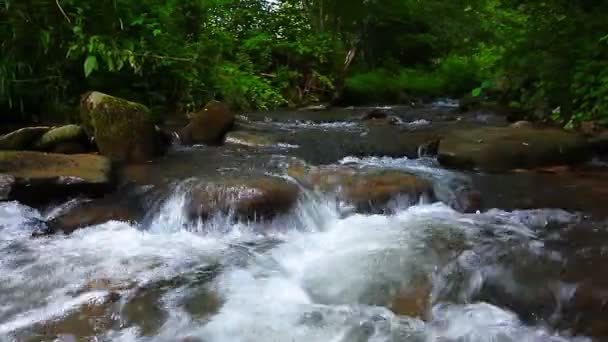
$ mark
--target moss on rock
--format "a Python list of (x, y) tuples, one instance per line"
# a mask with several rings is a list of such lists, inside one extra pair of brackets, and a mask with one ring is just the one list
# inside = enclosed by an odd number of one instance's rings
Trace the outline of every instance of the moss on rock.
[(235, 120), (235, 115), (222, 103), (218, 101), (211, 101), (206, 105), (204, 109), (192, 115), (190, 119), (190, 123), (178, 132), (181, 142), (186, 145), (197, 144), (221, 144), (227, 132), (233, 127)]
[(540, 129), (522, 126), (524, 127), (485, 127), (452, 131), (442, 138), (440, 144), (438, 157), (441, 164), (450, 167), (491, 171), (502, 171), (523, 168), (533, 168), (542, 166), (572, 164), (586, 161), (589, 157), (589, 150), (586, 140), (581, 136), (558, 129)]
[(49, 131), (51, 127), (26, 127), (4, 135), (0, 136), (0, 150), (27, 150), (32, 148), (34, 144), (41, 136)]
[(84, 144), (87, 139), (86, 133), (82, 127), (77, 125), (68, 125), (59, 127), (50, 130), (41, 136), (35, 144), (35, 148), (44, 151), (50, 151), (60, 144), (71, 143), (79, 143)]
[(112, 184), (112, 170), (110, 160), (101, 156), (84, 154), (78, 155), (67, 155), (35, 152), (13, 151), (0, 151), (0, 173), (14, 177), (15, 183), (8, 198), (21, 201), (27, 204), (38, 204), (51, 202), (60, 198), (66, 198), (80, 194), (84, 194), (93, 196), (101, 194), (109, 190)]
[(159, 151), (158, 141), (151, 112), (146, 106), (119, 98), (97, 92), (92, 92), (85, 95), (81, 102), (81, 113), (83, 124), (88, 131), (93, 133), (97, 145), (101, 153), (114, 161), (141, 162), (152, 159)]

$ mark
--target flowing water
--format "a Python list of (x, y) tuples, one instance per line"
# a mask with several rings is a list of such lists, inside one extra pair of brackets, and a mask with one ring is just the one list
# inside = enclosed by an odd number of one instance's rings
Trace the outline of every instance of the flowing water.
[[(138, 224), (114, 221), (81, 229), (72, 234), (35, 238), (30, 235), (39, 223), (56, 215), (63, 207), (38, 210), (13, 202), (0, 204), (0, 341), (329, 341), (334, 342), (395, 341), (588, 341), (598, 317), (587, 317), (576, 304), (582, 287), (591, 282), (595, 292), (602, 276), (589, 276), (595, 266), (605, 265), (603, 244), (608, 232), (601, 218), (584, 212), (540, 207), (521, 210), (488, 209), (474, 214), (461, 214), (443, 203), (399, 205), (392, 215), (344, 214), (330, 196), (304, 190), (295, 210), (268, 223), (237, 223), (220, 216), (204, 223), (187, 221), (184, 212), (187, 179), (195, 177), (226, 177), (235, 174), (269, 173), (285, 176), (284, 163), (298, 153), (296, 148), (279, 145), (267, 149), (235, 147), (178, 149), (156, 164), (126, 174), (142, 183), (164, 188), (161, 199), (149, 202), (146, 218)], [(432, 180), (440, 198), (447, 203), (460, 187), (488, 183), (488, 175), (465, 174), (440, 168), (433, 159), (418, 159), (350, 156), (333, 161), (363, 168), (402, 169)], [(335, 132), (361, 133), (353, 122), (325, 124), (291, 122), (274, 129), (314, 130), (320, 136)], [(498, 185), (486, 197), (500, 198)], [(514, 180), (502, 187), (511, 189), (520, 180)], [(561, 179), (548, 186), (563, 184)]]

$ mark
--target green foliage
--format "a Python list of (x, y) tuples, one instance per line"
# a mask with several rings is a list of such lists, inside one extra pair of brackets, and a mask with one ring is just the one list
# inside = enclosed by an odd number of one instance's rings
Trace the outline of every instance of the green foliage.
[(154, 109), (161, 118), (171, 113), (197, 110), (210, 99), (222, 99), (234, 107), (246, 109), (264, 109), (340, 99), (343, 103), (404, 102), (415, 96), (429, 97), (474, 95), (493, 99), (505, 105), (513, 104), (542, 118), (548, 116), (566, 125), (574, 126), (585, 120), (608, 120), (608, 32), (603, 14), (608, 12), (608, 2), (589, 0), (577, 2), (562, 0), (527, 2), (516, 0), (274, 0), (109, 0), (95, 1), (63, 0), (5, 0), (0, 12), (0, 109), (16, 118), (33, 119), (31, 113), (42, 113), (44, 119), (71, 120), (70, 106), (76, 106), (80, 94), (95, 89), (143, 103)]

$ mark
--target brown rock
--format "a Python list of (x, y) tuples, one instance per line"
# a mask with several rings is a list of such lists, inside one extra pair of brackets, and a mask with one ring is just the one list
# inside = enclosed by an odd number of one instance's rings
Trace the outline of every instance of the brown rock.
[(191, 189), (189, 201), (186, 210), (189, 217), (193, 219), (206, 219), (216, 214), (233, 214), (237, 220), (252, 221), (259, 221), (268, 220), (282, 214), (286, 213), (294, 207), (298, 198), (299, 190), (297, 186), (279, 178), (271, 177), (259, 177), (261, 178), (237, 179), (231, 179), (218, 182), (209, 182), (196, 185)]
[(212, 101), (207, 104), (203, 110), (192, 115), (188, 125), (178, 132), (181, 142), (186, 145), (197, 144), (221, 144), (227, 132), (233, 127), (235, 120), (235, 116), (223, 103), (216, 101)]
[(336, 192), (339, 200), (346, 202), (354, 206), (358, 212), (386, 212), (390, 201), (398, 198), (405, 199), (412, 204), (418, 203), (422, 199), (430, 200), (434, 199), (433, 187), (431, 183), (414, 175), (399, 171), (389, 170), (377, 170), (365, 171), (347, 167), (309, 167), (301, 165), (293, 165), (288, 171), (289, 175), (304, 184), (318, 191), (327, 192)]
[(574, 164), (588, 160), (590, 153), (587, 143), (581, 136), (558, 129), (539, 129), (524, 127), (515, 128), (511, 127), (482, 127), (452, 131), (445, 135), (440, 142), (438, 160), (444, 166), (467, 169), (477, 169), (487, 171), (502, 171), (523, 168), (533, 168), (543, 166)]
[(18, 200), (31, 205), (47, 203), (56, 199), (70, 197), (80, 194), (85, 194), (93, 196), (102, 194), (108, 191), (112, 185), (112, 170), (110, 161), (105, 157), (93, 155), (67, 155), (36, 152), (0, 151), (0, 173), (11, 175), (15, 180), (10, 199)]

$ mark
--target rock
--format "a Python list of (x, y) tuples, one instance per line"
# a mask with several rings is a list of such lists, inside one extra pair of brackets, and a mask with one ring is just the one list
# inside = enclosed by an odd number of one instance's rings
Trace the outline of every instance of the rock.
[(84, 95), (81, 101), (81, 116), (85, 127), (93, 136), (101, 154), (105, 155), (113, 161), (138, 162), (148, 161), (160, 152), (157, 135), (150, 110), (143, 105), (98, 92), (91, 92)]
[(204, 109), (192, 115), (190, 123), (178, 132), (181, 142), (186, 145), (197, 144), (221, 144), (227, 132), (233, 127), (235, 120), (234, 114), (223, 104), (217, 101), (211, 101), (206, 105)]
[(51, 151), (52, 153), (67, 154), (79, 154), (86, 153), (87, 149), (84, 144), (76, 142), (62, 142), (64, 143), (59, 143), (53, 147)]
[(598, 154), (608, 154), (608, 130), (605, 131), (589, 139), (590, 146), (593, 151)]
[(4, 174), (0, 174), (0, 201), (4, 201), (9, 200), (11, 192), (15, 182), (15, 178), (13, 176)]
[(50, 127), (26, 127), (1, 136), (0, 137), (0, 150), (27, 150), (32, 148), (37, 139), (50, 130)]
[(483, 101), (481, 97), (472, 96), (471, 94), (466, 95), (460, 99), (459, 104), (459, 108), (461, 112), (463, 112), (480, 108), (483, 105)]
[(48, 151), (54, 150), (58, 145), (71, 144), (78, 144), (81, 146), (87, 142), (87, 136), (83, 128), (77, 125), (67, 125), (61, 127), (53, 128), (41, 136), (34, 145), (37, 150)]
[(441, 164), (445, 166), (464, 169), (477, 169), (485, 171), (503, 171), (521, 168), (523, 169), (555, 165), (574, 164), (586, 161), (589, 156), (589, 151), (586, 141), (581, 136), (556, 129), (538, 129), (522, 127), (517, 128), (509, 127), (482, 127), (477, 128), (457, 130), (446, 134), (440, 142), (438, 159)]
[(67, 155), (36, 152), (12, 151), (1, 151), (0, 156), (0, 172), (14, 177), (15, 182), (9, 199), (21, 201), (26, 204), (35, 205), (47, 203), (63, 198), (73, 197), (79, 194), (84, 194), (95, 196), (105, 193), (110, 189), (112, 184), (111, 173), (111, 162), (105, 157), (93, 155)]
[(408, 130), (402, 130), (388, 124), (384, 125), (375, 125), (369, 128), (368, 134), (362, 141), (363, 146), (361, 153), (352, 153), (355, 155), (389, 156), (395, 158), (405, 157), (412, 158), (418, 158), (423, 155), (426, 156), (433, 156), (437, 154), (441, 133), (437, 131), (428, 129), (412, 131)]
[(510, 127), (515, 128), (532, 128), (533, 126), (534, 125), (530, 122), (525, 120), (521, 120), (511, 124)]
[(423, 320), (428, 319), (430, 308), (432, 285), (428, 279), (421, 279), (399, 290), (395, 296), (393, 296), (387, 306), (391, 311), (397, 315), (418, 318)]
[(286, 213), (294, 207), (300, 194), (297, 186), (279, 178), (265, 176), (258, 178), (228, 179), (217, 182), (208, 182), (194, 185), (190, 191), (190, 195), (186, 207), (186, 211), (189, 218), (206, 220), (216, 214), (233, 215), (235, 219), (243, 221), (262, 221), (269, 220), (279, 215)]
[(77, 229), (100, 224), (112, 221), (118, 221), (130, 223), (138, 222), (143, 216), (144, 210), (140, 205), (117, 195), (81, 203), (52, 219), (46, 225), (46, 229), (37, 231), (32, 235), (36, 236), (54, 234), (60, 232), (67, 234), (71, 234)]
[(301, 165), (294, 165), (289, 168), (288, 174), (292, 177), (307, 186), (326, 193), (336, 193), (339, 200), (353, 206), (357, 212), (385, 213), (390, 210), (391, 201), (398, 200), (404, 200), (411, 205), (417, 203), (421, 200), (430, 201), (434, 199), (433, 187), (431, 183), (414, 175), (405, 172), (392, 170), (375, 170), (365, 171), (343, 166), (333, 167), (309, 167)]
[(395, 114), (392, 110), (388, 109), (380, 108), (375, 108), (364, 114), (361, 118), (361, 120), (371, 120), (382, 119), (386, 119), (391, 116), (395, 116)]
[(276, 142), (271, 135), (262, 132), (248, 131), (244, 131), (233, 131), (229, 132), (226, 136), (226, 142), (241, 145), (259, 147), (265, 147), (274, 145)]

